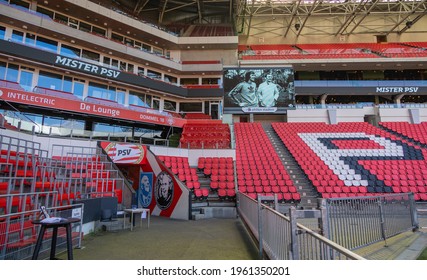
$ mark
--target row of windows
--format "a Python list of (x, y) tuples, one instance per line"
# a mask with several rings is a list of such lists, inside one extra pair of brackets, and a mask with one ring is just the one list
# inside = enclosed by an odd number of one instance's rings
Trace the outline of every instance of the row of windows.
[[(4, 80), (17, 83), (26, 91), (34, 91), (36, 87), (46, 89), (71, 93), (75, 96), (83, 100), (87, 97), (93, 97), (110, 101), (116, 102), (121, 105), (127, 106), (132, 105), (149, 108), (157, 110), (161, 109), (161, 99), (160, 97), (110, 85), (84, 80), (70, 76), (50, 72), (27, 67), (12, 63), (0, 61), (0, 80)], [(203, 102), (179, 102), (179, 109), (183, 112), (199, 112), (203, 111)], [(171, 100), (163, 99), (163, 109), (168, 111), (177, 112), (177, 102)]]
[[(41, 14), (45, 15), (54, 20), (58, 22), (66, 25), (75, 29), (90, 33), (107, 38), (107, 29), (105, 28), (88, 23), (50, 9), (39, 5), (38, 4), (35, 11)], [(152, 46), (143, 42), (135, 40), (117, 33), (112, 33), (111, 39), (147, 52), (152, 52), (158, 55), (164, 55), (163, 49), (158, 47)], [(30, 5), (27, 1), (13, 0), (7, 1), (12, 5), (14, 5), (30, 9)]]
[[(167, 74), (162, 77), (162, 73), (123, 61), (84, 49), (79, 48), (63, 43), (58, 43), (57, 41), (46, 38), (42, 36), (32, 34), (28, 32), (24, 32), (17, 30), (12, 30), (10, 37), (8, 38), (6, 33), (7, 29), (6, 27), (0, 26), (0, 39), (4, 40), (8, 39), (12, 41), (39, 48), (48, 51), (61, 54), (61, 55), (77, 59), (89, 60), (89, 61), (122, 71), (129, 72), (141, 76), (145, 76), (153, 79), (162, 80), (169, 83), (178, 85), (178, 78)], [(179, 82), (182, 85), (188, 85), (199, 84), (199, 78), (181, 78)], [(202, 78), (202, 84), (219, 84), (220, 80), (219, 78), (208, 78)]]
[[(79, 135), (79, 131), (89, 130), (90, 131), (95, 131), (99, 135), (103, 133), (113, 136), (126, 134), (129, 138), (132, 135), (143, 135), (148, 138), (152, 138), (155, 136), (160, 136), (162, 131), (138, 127), (125, 126), (116, 124), (112, 124), (97, 122), (91, 122), (87, 120), (82, 120), (56, 116), (50, 116), (46, 115), (22, 112), (24, 119), (29, 120), (38, 125), (40, 129), (46, 133), (49, 133), (49, 127), (59, 128), (67, 130), (73, 131), (74, 135)], [(8, 110), (0, 110), (0, 115), (9, 116)], [(10, 116), (13, 116), (13, 112)]]

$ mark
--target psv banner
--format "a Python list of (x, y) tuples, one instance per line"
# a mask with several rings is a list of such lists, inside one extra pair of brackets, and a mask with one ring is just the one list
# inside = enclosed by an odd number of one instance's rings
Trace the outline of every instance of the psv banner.
[(133, 144), (117, 143), (105, 142), (101, 142), (101, 147), (105, 150), (108, 155), (113, 161), (114, 163), (119, 164), (146, 164), (146, 146)]

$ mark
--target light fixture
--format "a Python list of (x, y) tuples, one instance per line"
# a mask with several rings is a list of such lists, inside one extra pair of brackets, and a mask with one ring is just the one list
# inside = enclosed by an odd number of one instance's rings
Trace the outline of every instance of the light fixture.
[(25, 25), (22, 26), (23, 29), (27, 29), (27, 26)]
[(71, 40), (70, 42), (74, 44), (75, 42), (75, 40)]

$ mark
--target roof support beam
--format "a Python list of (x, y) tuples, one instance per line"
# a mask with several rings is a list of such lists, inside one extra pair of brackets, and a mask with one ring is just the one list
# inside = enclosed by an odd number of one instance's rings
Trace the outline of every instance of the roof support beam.
[(368, 10), (368, 11), (364, 13), (363, 17), (359, 20), (347, 34), (348, 35), (352, 34), (354, 31), (363, 21), (370, 13), (376, 6), (379, 1), (380, 0), (374, 0), (373, 4), (371, 6)]
[[(335, 34), (335, 36), (339, 35), (341, 32), (341, 36), (345, 30), (351, 23), (358, 14), (358, 11), (366, 4), (368, 0), (363, 0), (358, 3), (358, 4), (354, 9), (351, 14), (347, 17), (346, 21), (343, 23), (339, 29)], [(352, 3), (350, 1), (348, 5), (352, 5)]]
[[(414, 14), (421, 5), (425, 4), (426, 0), (422, 1), (421, 1), (410, 11), (399, 21), (386, 33), (386, 36), (390, 34), (392, 32), (400, 25), (405, 21), (413, 14)], [(425, 9), (424, 12), (425, 14)]]
[(314, 0), (310, 9), (303, 22), (299, 28), (298, 32), (297, 33), (297, 38), (300, 35), (302, 30), (306, 24), (308, 19), (316, 8), (321, 2), (317, 0)]
[(293, 8), (293, 9), (290, 21), (287, 27), (285, 32), (284, 37), (286, 37), (292, 25), (294, 19), (296, 15), (299, 8), (300, 4), (302, 0), (298, 0), (298, 1), (294, 7)]

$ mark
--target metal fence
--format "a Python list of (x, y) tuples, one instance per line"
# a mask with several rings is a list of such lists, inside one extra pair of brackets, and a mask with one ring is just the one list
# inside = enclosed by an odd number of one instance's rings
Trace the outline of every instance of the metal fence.
[[(40, 225), (35, 225), (30, 222), (40, 216), (40, 210), (31, 210), (22, 212), (0, 215), (0, 260), (22, 260), (31, 259), (35, 246)], [(84, 208), (84, 204), (72, 204), (74, 205), (47, 208), (51, 216), (66, 218), (72, 217), (81, 219), (80, 223), (74, 223), (72, 226), (72, 239), (73, 247), (80, 248), (83, 235), (82, 221)], [(65, 252), (67, 249), (66, 235), (59, 230), (57, 239), (56, 248), (57, 253)], [(44, 259), (49, 258), (51, 242), (50, 237), (43, 240), (39, 255), (39, 259)]]
[(261, 203), (261, 198), (256, 201), (242, 193), (238, 193), (238, 211), (240, 216), (243, 220), (254, 237), (258, 240), (260, 257), (266, 255), (269, 259), (280, 260), (285, 260), (289, 259), (302, 260), (363, 259), (363, 258), (347, 249), (329, 240), (308, 228), (296, 223), (297, 212), (292, 206), (288, 217)]
[(382, 196), (349, 198), (326, 199), (322, 201), (322, 208), (326, 210), (326, 216), (321, 218), (326, 219), (326, 226), (323, 230), (326, 237), (342, 246), (351, 250), (365, 246), (383, 240), (386, 242), (387, 238), (391, 237), (408, 230), (418, 228), (417, 214), (413, 194), (391, 194)]

